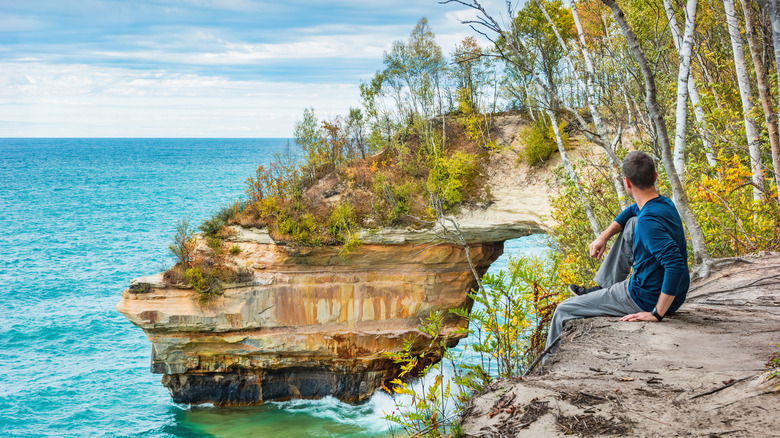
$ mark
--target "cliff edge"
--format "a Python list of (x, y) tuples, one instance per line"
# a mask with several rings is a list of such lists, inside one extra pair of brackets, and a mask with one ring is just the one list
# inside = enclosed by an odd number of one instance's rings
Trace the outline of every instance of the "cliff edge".
[(780, 340), (780, 254), (772, 253), (745, 259), (750, 262), (730, 266), (692, 284), (686, 304), (673, 316), (660, 323), (638, 322), (620, 322), (618, 318), (598, 318), (577, 320), (567, 323), (560, 348), (546, 363), (542, 374), (498, 382), (473, 399), (465, 412), (463, 428), (467, 437), (602, 436), (609, 435), (650, 437), (673, 436), (744, 437), (777, 436), (780, 416), (780, 378), (767, 379), (775, 370), (766, 368), (770, 356), (777, 353)]

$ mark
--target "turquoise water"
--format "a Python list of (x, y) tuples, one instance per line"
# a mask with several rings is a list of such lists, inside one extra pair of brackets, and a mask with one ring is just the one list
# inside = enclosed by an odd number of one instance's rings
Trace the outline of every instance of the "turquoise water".
[[(314, 401), (301, 400), (246, 408), (191, 407), (173, 404), (158, 375), (149, 372), (150, 344), (143, 333), (114, 309), (131, 278), (157, 273), (173, 263), (167, 247), (177, 221), (188, 216), (196, 224), (224, 205), (242, 196), (246, 178), (286, 144), (286, 139), (0, 139), (0, 364), (0, 436), (134, 436), (149, 437), (274, 436), (375, 437), (388, 435), (387, 425), (382, 419), (383, 411), (393, 409), (393, 400), (382, 392), (360, 405), (348, 405), (331, 398)], [(544, 237), (532, 236), (507, 242), (505, 254), (490, 270), (505, 269), (507, 254), (544, 252)]]

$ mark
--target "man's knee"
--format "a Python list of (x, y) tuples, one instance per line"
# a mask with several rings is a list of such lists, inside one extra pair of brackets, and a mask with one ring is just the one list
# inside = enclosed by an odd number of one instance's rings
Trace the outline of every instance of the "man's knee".
[(637, 219), (636, 217), (632, 217), (628, 219), (625, 227), (623, 229), (622, 234), (625, 240), (629, 242), (633, 245), (633, 240)]
[(577, 302), (576, 297), (571, 297), (558, 304), (554, 313), (553, 318), (555, 318), (556, 314), (560, 317), (567, 315), (573, 314), (580, 306)]

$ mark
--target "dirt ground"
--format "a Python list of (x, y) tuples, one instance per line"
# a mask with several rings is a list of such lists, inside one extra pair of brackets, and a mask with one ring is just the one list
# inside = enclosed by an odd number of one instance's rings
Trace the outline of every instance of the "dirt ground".
[(730, 265), (692, 284), (686, 304), (674, 315), (661, 322), (620, 322), (618, 318), (596, 318), (567, 322), (560, 347), (545, 364), (542, 373), (515, 380), (500, 381), (474, 399), (466, 409), (463, 428), (466, 436), (479, 437), (617, 436), (660, 437), (676, 436), (733, 437), (780, 437), (780, 377), (767, 380), (774, 370), (766, 368), (770, 355), (778, 353), (780, 340), (780, 253), (745, 258), (749, 262)]

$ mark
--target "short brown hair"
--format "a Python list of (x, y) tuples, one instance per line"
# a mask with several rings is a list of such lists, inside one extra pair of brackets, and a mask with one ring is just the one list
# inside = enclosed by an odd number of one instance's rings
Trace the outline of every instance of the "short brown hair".
[(632, 185), (641, 190), (649, 188), (654, 185), (656, 172), (654, 162), (651, 156), (644, 152), (640, 151), (632, 151), (624, 159), (622, 167), (624, 175), (628, 178)]

